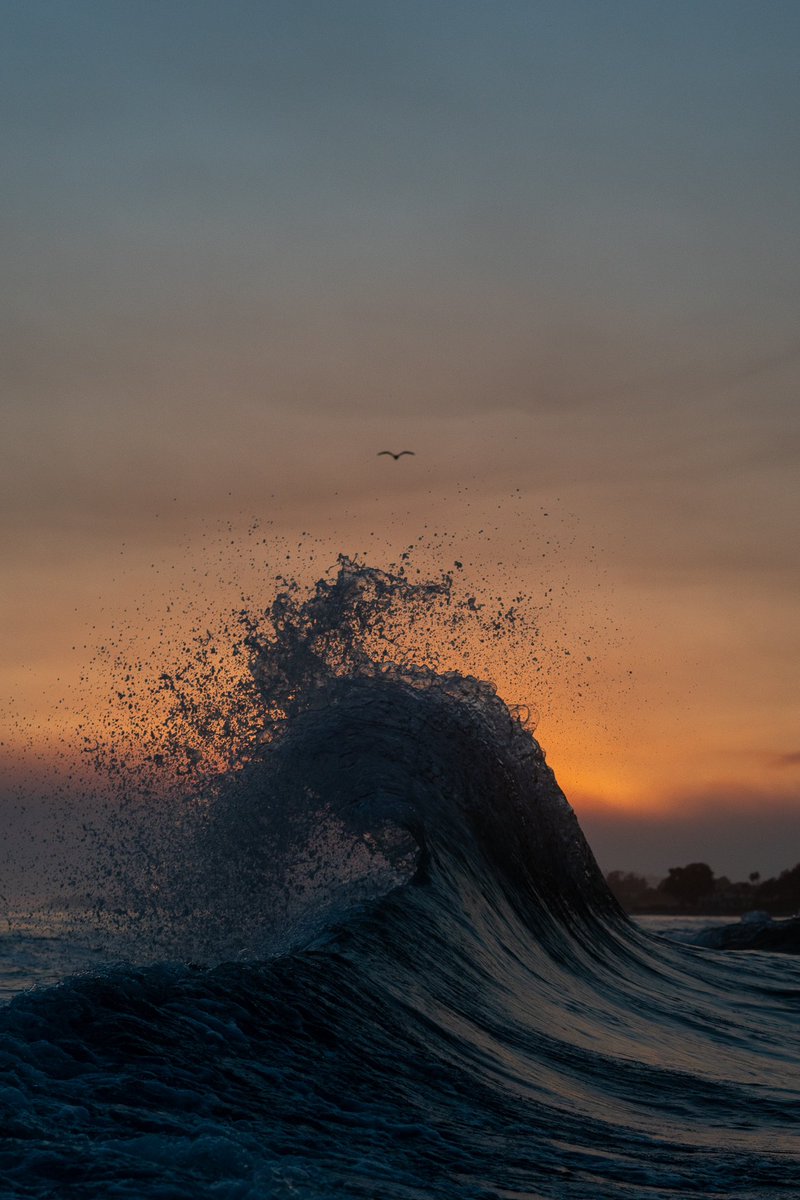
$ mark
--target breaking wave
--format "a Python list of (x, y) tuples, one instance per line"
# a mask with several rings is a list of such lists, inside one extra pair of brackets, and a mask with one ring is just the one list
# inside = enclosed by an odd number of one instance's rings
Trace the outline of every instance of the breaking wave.
[(20, 997), (0, 1012), (5, 1112), (0, 1168), (7, 1196), (480, 1198), (787, 1197), (796, 1179), (800, 976), (795, 962), (764, 955), (731, 960), (645, 936), (617, 908), (532, 730), (529, 710), (504, 703), (492, 685), (425, 659), (418, 646), (446, 625), (451, 637), (469, 637), (469, 597), (457, 602), (450, 578), (423, 585), (342, 559), (337, 573), (307, 594), (287, 585), (263, 619), (246, 615), (237, 650), (249, 667), (226, 701), (211, 689), (207, 665), (190, 680), (161, 679), (169, 715), (142, 758), (137, 779), (146, 801), (124, 796), (118, 824), (97, 846), (110, 892), (93, 914), (114, 925), (132, 959)]

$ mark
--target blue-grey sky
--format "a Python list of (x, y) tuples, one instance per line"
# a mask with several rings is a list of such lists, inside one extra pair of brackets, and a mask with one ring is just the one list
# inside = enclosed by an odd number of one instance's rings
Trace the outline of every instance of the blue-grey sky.
[[(775, 811), (777, 829), (797, 797), (797, 544), (800, 350), (799, 238), (800, 6), (793, 2), (386, 0), (326, 2), (3, 0), (0, 4), (2, 319), (1, 532), (7, 575), (0, 690), (13, 710), (45, 715), (51, 680), (79, 669), (66, 652), (103, 609), (130, 602), (153, 563), (210, 521), (241, 513), (277, 518), (283, 530), (317, 528), (342, 549), (376, 523), (410, 539), (425, 522), (459, 532), (519, 486), (531, 509), (574, 514), (582, 531), (571, 570), (576, 595), (595, 578), (581, 557), (590, 542), (604, 564), (604, 585), (640, 682), (629, 699), (628, 735), (597, 771), (570, 728), (553, 721), (551, 758), (581, 814), (657, 809), (685, 830), (704, 804), (731, 795), (731, 812)], [(391, 477), (374, 451), (410, 440), (418, 454)], [(791, 865), (779, 834), (757, 869)], [(677, 694), (683, 715), (681, 755), (669, 741)], [(131, 559), (125, 586), (111, 582), (123, 543)], [(604, 866), (649, 865), (614, 861), (613, 830)], [(471, 516), (456, 498), (468, 486)]]

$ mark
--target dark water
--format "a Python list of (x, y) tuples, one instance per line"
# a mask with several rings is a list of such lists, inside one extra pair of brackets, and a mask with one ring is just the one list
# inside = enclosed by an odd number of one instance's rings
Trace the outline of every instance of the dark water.
[(91, 966), (63, 983), (22, 994), (0, 1010), (1, 1196), (116, 1197), (656, 1198), (685, 1197), (789, 1198), (800, 1189), (800, 966), (786, 955), (713, 953), (668, 942), (631, 924), (617, 908), (538, 744), (489, 686), (463, 676), (385, 663), (342, 644), (341, 629), (364, 597), (365, 577), (348, 568), (336, 592), (288, 607), (267, 638), (250, 629), (251, 673), (271, 726), (242, 767), (206, 784), (211, 796), (171, 838), (159, 833), (164, 857), (140, 841), (138, 860), (172, 881), (150, 913), (139, 913), (138, 948), (160, 921), (194, 942), (199, 962), (177, 954), (137, 965)]

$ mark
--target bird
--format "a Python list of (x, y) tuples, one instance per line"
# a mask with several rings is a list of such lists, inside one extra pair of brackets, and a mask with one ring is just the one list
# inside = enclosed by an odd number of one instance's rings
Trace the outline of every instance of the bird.
[(387, 450), (383, 451), (379, 452), (377, 456), (388, 455), (392, 457), (396, 462), (402, 455), (409, 455), (413, 456), (415, 452), (408, 450), (404, 450), (398, 453)]

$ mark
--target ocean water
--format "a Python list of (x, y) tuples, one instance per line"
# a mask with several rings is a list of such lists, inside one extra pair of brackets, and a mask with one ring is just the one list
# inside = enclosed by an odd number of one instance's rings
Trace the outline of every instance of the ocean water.
[[(524, 718), (476, 678), (366, 653), (363, 616), (386, 604), (397, 582), (345, 563), (333, 584), (275, 608), (267, 635), (251, 625), (247, 645), (253, 704), (263, 709), (265, 734), (233, 768), (199, 778), (184, 814), (129, 802), (113, 855), (117, 891), (103, 904), (14, 918), (0, 935), (1, 1197), (300, 1198), (646, 1200), (687, 1197), (787, 1200), (800, 1193), (800, 959), (784, 954), (716, 952), (689, 946), (624, 917), (608, 891), (576, 819)], [(95, 853), (112, 853), (107, 833)]]

